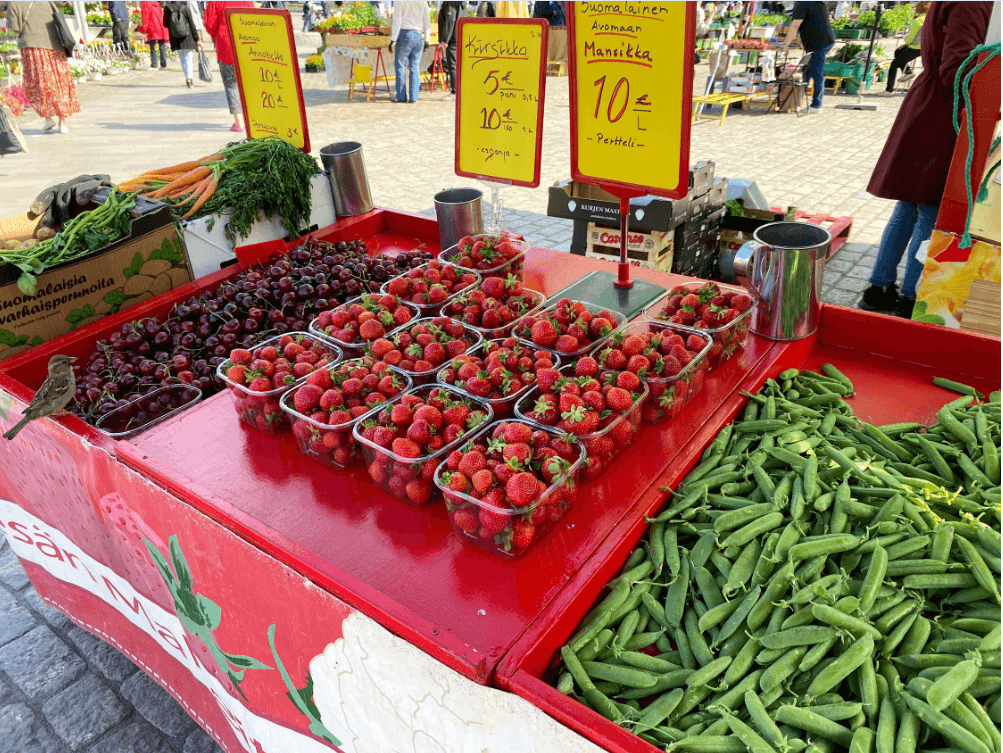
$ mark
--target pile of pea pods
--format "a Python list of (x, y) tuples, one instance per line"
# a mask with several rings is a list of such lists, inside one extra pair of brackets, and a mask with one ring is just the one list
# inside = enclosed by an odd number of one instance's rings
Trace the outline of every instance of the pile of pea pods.
[(853, 384), (828, 363), (820, 373), (788, 369), (749, 397), (743, 415), (720, 432), (650, 526), (647, 537), (562, 651), (557, 688), (661, 749), (694, 753), (828, 753), (847, 748), (853, 753), (1000, 752), (1000, 554), (1000, 392), (985, 397), (969, 386), (938, 378), (937, 385), (963, 395), (942, 407), (932, 427), (911, 423), (875, 426), (857, 419), (845, 397), (853, 395)]

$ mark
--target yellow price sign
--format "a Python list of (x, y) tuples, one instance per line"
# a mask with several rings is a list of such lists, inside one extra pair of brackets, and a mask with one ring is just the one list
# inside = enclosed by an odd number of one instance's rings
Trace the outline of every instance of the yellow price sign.
[(457, 54), (457, 85), (455, 171), (458, 175), (513, 185), (537, 187), (540, 181), (540, 162), (546, 78), (545, 73), (548, 27), (543, 19), (461, 18), (458, 23)]
[(575, 180), (610, 187), (614, 193), (653, 194), (679, 199), (687, 194), (695, 25), (695, 4), (679, 2), (577, 2), (568, 4), (569, 55), (571, 96), (572, 176)]
[(290, 14), (282, 9), (226, 9), (226, 18), (231, 36), (234, 61), (248, 136), (253, 139), (276, 135), (306, 152), (310, 149), (306, 115)]

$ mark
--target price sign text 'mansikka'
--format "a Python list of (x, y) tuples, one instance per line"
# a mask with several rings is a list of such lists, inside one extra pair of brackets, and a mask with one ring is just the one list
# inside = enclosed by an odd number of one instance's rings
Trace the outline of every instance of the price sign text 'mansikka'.
[(461, 18), (458, 23), (455, 171), (458, 175), (519, 186), (538, 187), (540, 180), (540, 162), (546, 78), (547, 23), (541, 19), (509, 19)]
[(226, 18), (231, 34), (235, 70), (239, 86), (247, 133), (249, 138), (277, 136), (306, 152), (310, 149), (308, 127), (290, 14), (282, 9), (226, 9)]
[(578, 181), (602, 185), (618, 195), (652, 194), (681, 199), (687, 194), (693, 66), (692, 49), (695, 27), (695, 11), (692, 3), (578, 2), (568, 4), (572, 147), (572, 177)]

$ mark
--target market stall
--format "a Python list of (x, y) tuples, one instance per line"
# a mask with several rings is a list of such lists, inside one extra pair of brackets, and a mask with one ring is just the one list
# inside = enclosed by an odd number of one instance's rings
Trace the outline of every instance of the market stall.
[[(36, 200), (11, 243), (10, 316), (23, 324), (0, 365), (0, 422), (7, 432), (0, 469), (0, 527), (42, 599), (123, 652), (161, 685), (228, 751), (523, 751), (779, 750), (869, 750), (873, 740), (921, 734), (930, 746), (998, 752), (999, 679), (1000, 339), (818, 303), (833, 236), (813, 223), (764, 221), (731, 256), (739, 286), (627, 264), (630, 200), (649, 188), (684, 204), (643, 205), (671, 217), (676, 205), (704, 220), (715, 184), (705, 162), (690, 171), (686, 148), (651, 170), (655, 142), (610, 172), (582, 126), (571, 173), (577, 182), (593, 176), (620, 198), (620, 263), (558, 253), (507, 232), (475, 232), (481, 218), (444, 213), (442, 221), (370, 205), (360, 145), (332, 144), (331, 190), (342, 217), (309, 231), (318, 174), (303, 117), (285, 135), (241, 142), (199, 159), (150, 171), (103, 190), (101, 175), (65, 183)], [(124, 267), (88, 310), (59, 311), (58, 329), (28, 340), (52, 307), (39, 298), (76, 299), (46, 277), (125, 249)], [(161, 215), (223, 223), (237, 263), (193, 278), (191, 252)], [(457, 168), (487, 180), (539, 182), (529, 130), (519, 165), (481, 167), (458, 148)], [(36, 395), (55, 388), (65, 366), (75, 375), (67, 413), (20, 421)], [(459, 33), (525, 34), (546, 50), (531, 21), (504, 26), (465, 19)], [(689, 122), (688, 101), (658, 103), (659, 129)], [(272, 220), (287, 235), (248, 245), (255, 226)], [(289, 19), (266, 10), (258, 25), (273, 23), (278, 49)], [(527, 124), (542, 118), (542, 102), (511, 114)], [(348, 189), (367, 206), (343, 212)], [(966, 676), (940, 682), (956, 663)], [(542, 81), (543, 56), (527, 70)]]

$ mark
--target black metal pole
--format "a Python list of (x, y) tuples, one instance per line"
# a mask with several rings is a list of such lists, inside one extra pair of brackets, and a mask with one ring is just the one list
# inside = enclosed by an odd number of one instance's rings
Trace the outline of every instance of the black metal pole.
[(874, 24), (870, 38), (870, 42), (864, 68), (863, 75), (858, 92), (858, 105), (861, 101), (869, 69), (869, 66), (876, 38), (878, 33), (879, 23), (882, 12), (882, 3), (879, 2), (876, 7)]

